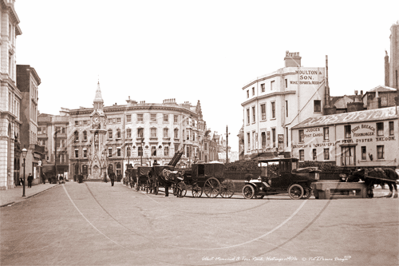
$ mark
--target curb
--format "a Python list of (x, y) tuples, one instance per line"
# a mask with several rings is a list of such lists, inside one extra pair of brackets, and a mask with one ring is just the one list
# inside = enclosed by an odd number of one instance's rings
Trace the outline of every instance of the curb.
[(15, 201), (1, 205), (0, 208), (6, 207), (9, 206), (11, 207), (12, 205), (16, 204), (25, 200), (36, 196), (46, 191), (58, 186), (60, 184), (56, 184), (55, 186), (48, 188), (42, 191), (36, 193), (24, 198), (22, 198), (23, 200), (16, 202)]

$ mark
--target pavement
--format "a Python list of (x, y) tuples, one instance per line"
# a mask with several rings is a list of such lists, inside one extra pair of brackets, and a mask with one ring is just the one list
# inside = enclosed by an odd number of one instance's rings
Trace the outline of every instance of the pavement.
[(45, 184), (40, 184), (34, 185), (30, 188), (27, 187), (29, 186), (25, 186), (25, 197), (22, 197), (23, 191), (23, 186), (17, 186), (17, 187), (5, 190), (0, 190), (0, 207), (4, 207), (7, 206), (12, 205), (19, 202), (24, 201), (29, 198), (33, 197), (43, 192), (52, 188), (58, 184), (51, 184), (47, 183)]

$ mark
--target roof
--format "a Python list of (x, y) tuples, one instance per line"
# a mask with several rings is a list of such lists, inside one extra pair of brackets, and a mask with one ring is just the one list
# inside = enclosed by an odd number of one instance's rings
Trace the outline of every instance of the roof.
[(330, 104), (334, 106), (339, 109), (347, 108), (347, 103), (352, 102), (354, 102), (356, 98), (356, 95), (346, 95), (342, 96), (334, 96), (330, 97)]
[(312, 117), (305, 120), (292, 128), (292, 129), (296, 129), (321, 126), (325, 126), (339, 124), (347, 124), (355, 122), (378, 121), (398, 118), (397, 112), (395, 112), (395, 108), (399, 107), (388, 107), (390, 108), (385, 108), (346, 113), (335, 114), (333, 115), (328, 115), (317, 117)]

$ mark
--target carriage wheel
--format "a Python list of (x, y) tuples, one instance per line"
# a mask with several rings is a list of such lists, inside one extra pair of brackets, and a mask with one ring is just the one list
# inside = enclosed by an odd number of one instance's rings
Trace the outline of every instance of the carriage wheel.
[(192, 193), (193, 197), (198, 198), (202, 196), (203, 191), (201, 187), (197, 185), (199, 184), (195, 183), (192, 187)]
[(298, 184), (292, 184), (288, 189), (288, 193), (291, 199), (297, 200), (302, 198), (304, 194), (304, 190), (302, 186)]
[(242, 190), (243, 195), (245, 199), (251, 199), (255, 197), (256, 197), (255, 194), (255, 190), (253, 186), (248, 184), (244, 186)]
[(177, 184), (177, 190), (176, 188), (177, 194), (176, 192), (178, 198), (179, 197), (185, 197), (185, 196), (187, 192), (187, 188), (186, 184), (182, 181)]
[(228, 179), (227, 179), (223, 181), (221, 185), (221, 191), (220, 193), (223, 198), (231, 198), (234, 194), (235, 190), (235, 186), (232, 180)]
[(309, 199), (312, 193), (312, 189), (308, 187), (307, 186), (304, 190), (304, 195), (303, 193), (302, 199)]
[(217, 197), (219, 194), (221, 189), (219, 188), (221, 187), (220, 184), (219, 180), (213, 177), (206, 179), (204, 186), (203, 187), (204, 193), (205, 193), (207, 197)]

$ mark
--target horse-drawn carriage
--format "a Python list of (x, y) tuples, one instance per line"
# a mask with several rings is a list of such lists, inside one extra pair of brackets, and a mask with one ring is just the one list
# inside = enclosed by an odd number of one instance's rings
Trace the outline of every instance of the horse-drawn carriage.
[(230, 198), (234, 195), (235, 187), (233, 181), (225, 177), (224, 170), (224, 164), (217, 162), (215, 163), (206, 163), (192, 164), (191, 168), (186, 170), (182, 169), (180, 174), (185, 178), (178, 185), (178, 191), (183, 190), (182, 195), (186, 195), (186, 191), (191, 187), (192, 197), (201, 197), (204, 192), (207, 197), (216, 197), (220, 195), (225, 198)]

